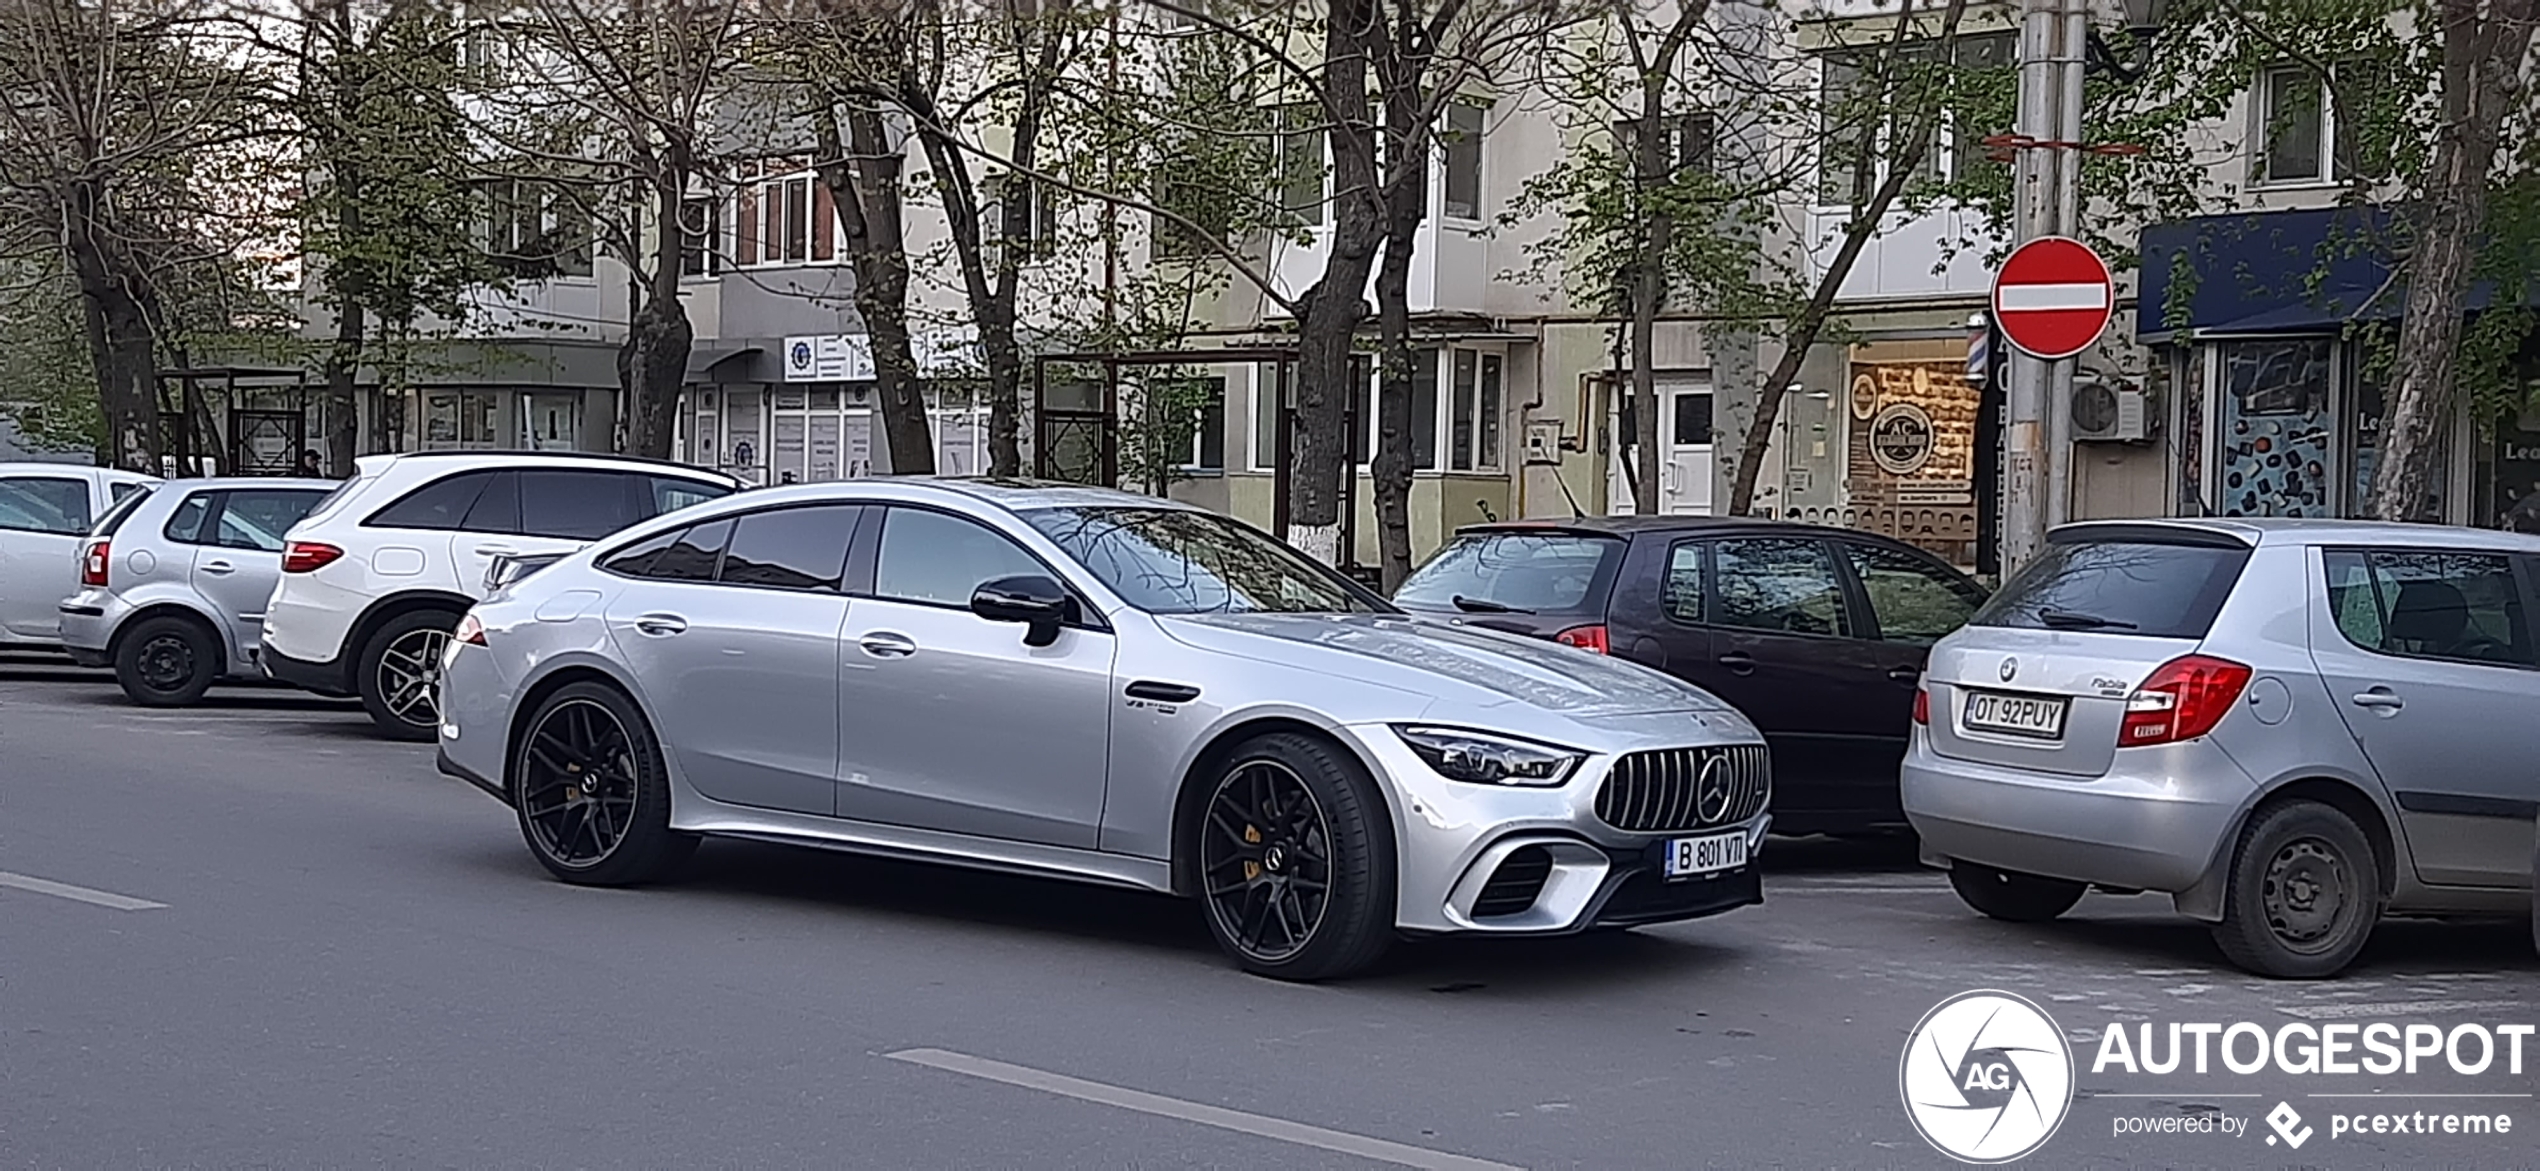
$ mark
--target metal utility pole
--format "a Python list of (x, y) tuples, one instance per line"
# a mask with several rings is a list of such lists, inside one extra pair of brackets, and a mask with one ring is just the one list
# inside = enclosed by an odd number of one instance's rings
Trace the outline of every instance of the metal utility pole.
[[(2022, 0), (2016, 135), (2031, 145), (2017, 152), (2014, 194), (2015, 244), (2046, 236), (2073, 235), (2078, 231), (2082, 85), (2090, 0)], [(2077, 360), (2045, 361), (2015, 350), (2009, 354), (2000, 554), (2004, 572), (2015, 570), (2042, 549), (2046, 530), (2067, 518), (2070, 496), (2070, 444), (2068, 402)]]

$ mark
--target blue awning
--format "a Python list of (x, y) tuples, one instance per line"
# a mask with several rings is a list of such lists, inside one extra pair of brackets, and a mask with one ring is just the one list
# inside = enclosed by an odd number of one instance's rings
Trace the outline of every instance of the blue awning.
[[(2391, 278), (2391, 256), (2397, 247), (2394, 207), (2372, 206), (2248, 213), (2202, 217), (2153, 226), (2142, 232), (2137, 338), (2150, 343), (2185, 331), (2207, 336), (2334, 332), (2351, 322), (2396, 320), (2403, 313), (2406, 289)], [(2465, 308), (2474, 313), (2487, 306), (2496, 290), (2490, 281), (2472, 288)]]

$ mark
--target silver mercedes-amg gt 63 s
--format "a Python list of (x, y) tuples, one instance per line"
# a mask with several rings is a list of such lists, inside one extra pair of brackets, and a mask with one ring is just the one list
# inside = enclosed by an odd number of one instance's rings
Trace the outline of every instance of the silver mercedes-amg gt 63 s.
[(443, 659), (439, 767), (512, 805), (532, 855), (565, 882), (620, 886), (664, 877), (707, 834), (825, 847), (1125, 886), (1196, 897), (1219, 944), (1249, 971), (1293, 980), (1337, 977), (1366, 968), (1398, 935), (1550, 935), (1695, 918), (1761, 902), (1757, 857), (1770, 817), (1767, 749), (1752, 724), (1704, 691), (1639, 666), (1579, 649), (1405, 615), (1346, 578), (1224, 515), (1129, 493), (1018, 481), (885, 480), (753, 490), (639, 524), (502, 587), (463, 620)]

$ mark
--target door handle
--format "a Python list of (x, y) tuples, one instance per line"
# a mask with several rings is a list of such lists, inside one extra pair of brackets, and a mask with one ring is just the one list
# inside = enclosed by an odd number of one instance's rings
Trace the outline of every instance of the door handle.
[(1909, 686), (1919, 683), (1922, 673), (1920, 668), (1907, 666), (1892, 669), (1888, 672), (1888, 676), (1892, 681)]
[(879, 658), (897, 658), (912, 655), (918, 650), (917, 644), (906, 636), (889, 632), (875, 632), (863, 636), (859, 641), (860, 647), (869, 655)]
[(1736, 651), (1719, 656), (1718, 662), (1733, 673), (1740, 675), (1750, 674), (1755, 670), (1756, 662), (1752, 655), (1746, 652)]
[(2353, 695), (2350, 701), (2357, 706), (2387, 714), (2396, 712), (2404, 707), (2404, 701), (2397, 695), (2385, 687), (2376, 687)]
[(683, 618), (672, 614), (654, 613), (637, 617), (632, 623), (638, 631), (650, 635), (663, 636), (679, 634), (688, 628)]
[(226, 575), (235, 572), (234, 565), (225, 561), (211, 561), (202, 566), (203, 571), (208, 574), (219, 575)]

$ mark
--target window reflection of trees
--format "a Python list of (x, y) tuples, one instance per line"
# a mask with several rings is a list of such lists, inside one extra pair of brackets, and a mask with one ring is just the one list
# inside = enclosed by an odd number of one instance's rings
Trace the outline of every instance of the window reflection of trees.
[(1033, 523), (1105, 583), (1144, 610), (1157, 613), (1246, 612), (1367, 612), (1370, 608), (1335, 581), (1326, 578), (1283, 547), (1210, 514), (1176, 509), (1042, 509), (1029, 515)]

